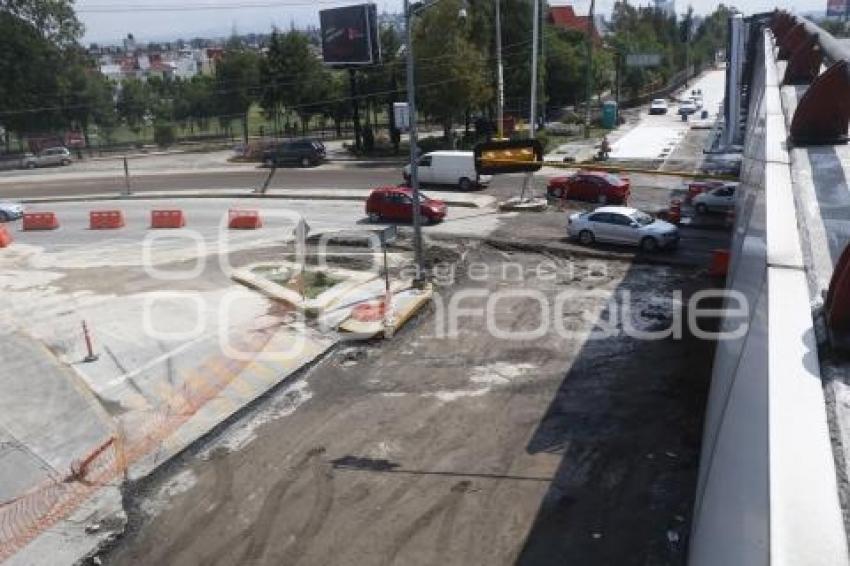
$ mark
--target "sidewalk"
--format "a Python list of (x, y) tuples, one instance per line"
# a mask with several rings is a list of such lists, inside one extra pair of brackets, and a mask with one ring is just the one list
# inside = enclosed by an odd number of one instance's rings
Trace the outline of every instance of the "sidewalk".
[[(10, 564), (70, 563), (123, 528), (125, 519), (117, 484), (121, 476), (110, 470), (112, 478), (103, 482), (96, 479), (97, 450), (112, 438), (114, 432), (108, 417), (72, 370), (60, 362), (39, 342), (17, 331), (4, 332), (0, 340), (0, 357), (3, 361), (4, 371), (0, 383), (0, 563), (11, 556)], [(30, 549), (29, 558), (13, 555), (40, 532), (43, 541)], [(85, 531), (102, 520), (110, 525), (89, 534)], [(57, 523), (54, 518), (69, 511), (69, 519)], [(75, 469), (81, 478), (73, 479)], [(88, 461), (93, 464), (89, 475)]]
[[(126, 155), (131, 176), (147, 176), (189, 174), (201, 171), (205, 173), (223, 173), (256, 169), (261, 165), (257, 162), (239, 162), (230, 160), (237, 155), (232, 148), (222, 150), (202, 151), (188, 149), (130, 154)], [(0, 183), (25, 183), (40, 182), (45, 179), (56, 180), (74, 180), (92, 178), (101, 178), (124, 177), (124, 155), (116, 154), (108, 156), (76, 160), (69, 167), (55, 167), (30, 170), (18, 169), (0, 171)], [(344, 168), (349, 163), (382, 163), (393, 164), (406, 163), (409, 156), (405, 150), (396, 156), (374, 157), (358, 157), (350, 153), (344, 146), (354, 144), (352, 139), (324, 141), (327, 152), (327, 163), (324, 167), (333, 166)], [(441, 130), (422, 134), (419, 139), (442, 136)], [(402, 141), (406, 142), (408, 138), (407, 134), (402, 134)]]
[[(73, 463), (85, 457), (87, 453), (112, 435), (104, 413), (90, 394), (82, 387), (73, 371), (59, 361), (39, 342), (19, 332), (4, 333), (0, 342), (0, 354), (4, 367), (3, 376), (0, 380), (0, 436), (4, 450), (0, 451), (0, 502), (6, 501), (47, 480), (61, 480), (68, 475)], [(18, 462), (21, 467), (9, 463)]]

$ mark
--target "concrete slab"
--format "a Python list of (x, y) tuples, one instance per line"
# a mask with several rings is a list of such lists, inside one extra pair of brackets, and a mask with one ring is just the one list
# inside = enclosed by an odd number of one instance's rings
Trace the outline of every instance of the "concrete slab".
[[(20, 332), (2, 332), (0, 339), (0, 357), (3, 361), (3, 372), (0, 378), (0, 430), (17, 449), (0, 450), (0, 470), (7, 470), (0, 478), (0, 503), (26, 491), (48, 478), (58, 482), (69, 473), (74, 462), (82, 459), (113, 434), (105, 414), (71, 370), (59, 362), (42, 344)], [(22, 459), (21, 450), (26, 450), (27, 457)]]

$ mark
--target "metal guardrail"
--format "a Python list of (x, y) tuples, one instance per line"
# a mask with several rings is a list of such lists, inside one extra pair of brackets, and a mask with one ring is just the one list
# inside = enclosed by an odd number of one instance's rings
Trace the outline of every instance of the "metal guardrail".
[[(777, 59), (787, 61), (783, 85), (809, 85), (797, 105), (791, 124), (790, 136), (795, 145), (830, 145), (847, 143), (850, 118), (850, 51), (828, 32), (807, 19), (778, 10), (770, 14), (757, 16), (754, 21), (770, 27), (779, 48)], [(829, 67), (821, 73), (824, 62)]]
[(809, 36), (814, 38), (823, 54), (826, 62), (831, 65), (841, 61), (850, 61), (850, 51), (840, 42), (828, 32), (816, 24), (802, 17), (792, 15), (791, 17), (798, 23)]

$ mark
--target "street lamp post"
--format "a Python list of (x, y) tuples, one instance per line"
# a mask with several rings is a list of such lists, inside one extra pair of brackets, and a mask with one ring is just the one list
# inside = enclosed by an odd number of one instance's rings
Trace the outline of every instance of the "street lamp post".
[(406, 63), (407, 75), (406, 79), (409, 114), (410, 175), (410, 183), (412, 191), (413, 209), (414, 247), (416, 270), (415, 282), (420, 283), (424, 280), (424, 259), (421, 228), (421, 219), (419, 185), (418, 174), (417, 123), (415, 99), (415, 72), (413, 44), (412, 19), (413, 15), (409, 0), (404, 0), (404, 7), (407, 47), (406, 52)]
[(589, 9), (587, 35), (586, 52), (585, 87), (586, 91), (585, 95), (586, 103), (585, 111), (584, 138), (590, 138), (592, 114), (591, 108), (592, 90), (593, 92), (592, 81), (592, 77), (593, 69), (592, 65), (593, 51), (593, 45), (595, 26), (594, 18), (595, 16), (595, 0), (591, 0)]
[(495, 0), (495, 26), (496, 46), (497, 68), (497, 105), (498, 135), (500, 139), (504, 139), (504, 133), (503, 129), (504, 119), (504, 75), (502, 57), (501, 21), (500, 8), (501, 0)]

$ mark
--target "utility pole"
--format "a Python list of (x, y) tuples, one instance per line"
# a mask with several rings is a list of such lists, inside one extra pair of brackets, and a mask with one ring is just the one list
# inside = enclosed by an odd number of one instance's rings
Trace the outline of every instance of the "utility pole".
[[(539, 17), (539, 5), (541, 0), (532, 0), (533, 4), (532, 56), (531, 75), (530, 117), (529, 126), (529, 138), (534, 140), (536, 127), (537, 101), (538, 50), (539, 26), (540, 22)], [(533, 172), (528, 172), (525, 177), (520, 198), (521, 202), (525, 200), (525, 194), (528, 187), (532, 184), (532, 198), (533, 196)]]
[(539, 32), (539, 8), (540, 0), (533, 0), (533, 37), (531, 75), (530, 121), (529, 128), (529, 137), (534, 140), (536, 127), (537, 101), (538, 56)]
[(587, 39), (586, 76), (586, 103), (585, 114), (584, 135), (585, 139), (590, 137), (591, 118), (592, 80), (592, 73), (593, 41), (595, 26), (594, 18), (595, 6), (595, 0), (591, 0), (590, 5), (588, 19)]
[(616, 126), (619, 126), (621, 91), (621, 76), (622, 54), (617, 47), (615, 54), (615, 91), (616, 111)]
[(125, 154), (123, 158), (123, 163), (125, 183), (125, 195), (131, 195), (131, 189), (129, 169), (128, 160)]
[(685, 88), (689, 88), (690, 59), (690, 49), (691, 29), (692, 25), (691, 20), (692, 10), (692, 6), (689, 6), (685, 21), (685, 52), (686, 56), (685, 75)]
[(362, 149), (359, 112), (359, 105), (357, 97), (357, 91), (356, 70), (353, 68), (349, 68), (350, 93), (352, 102), (352, 111), (355, 142), (355, 146), (358, 151)]
[(411, 11), (410, 0), (404, 0), (404, 7), (407, 48), (406, 71), (407, 75), (406, 79), (409, 114), (410, 178), (413, 206), (414, 249), (416, 268), (416, 275), (415, 280), (417, 284), (422, 282), (424, 278), (424, 259), (421, 228), (421, 216), (418, 172), (417, 127), (417, 121), (415, 95), (415, 73), (413, 43), (412, 20), (413, 15)]
[(501, 21), (500, 10), (500, 6), (501, 0), (495, 0), (495, 24), (496, 46), (497, 72), (497, 103), (498, 137), (504, 140), (504, 77), (502, 57)]

